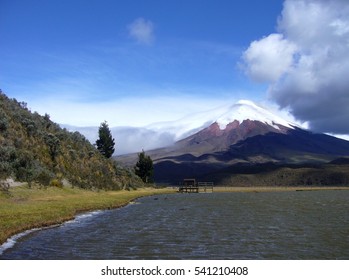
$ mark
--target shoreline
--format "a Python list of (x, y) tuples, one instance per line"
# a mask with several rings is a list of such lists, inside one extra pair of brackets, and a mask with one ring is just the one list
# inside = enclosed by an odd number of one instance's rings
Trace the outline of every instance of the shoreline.
[[(0, 256), (8, 249), (12, 248), (18, 239), (32, 232), (45, 229), (59, 226), (69, 221), (73, 221), (81, 215), (85, 215), (90, 213), (121, 208), (131, 204), (134, 201), (140, 198), (150, 196), (164, 194), (175, 194), (177, 187), (158, 189), (148, 188), (129, 191), (110, 191), (102, 192), (102, 195), (108, 195), (115, 196), (122, 201), (116, 201), (106, 204), (100, 204), (95, 206), (85, 205), (85, 207), (75, 208), (71, 214), (66, 216), (58, 215), (56, 219), (50, 220), (44, 220), (38, 223), (28, 224), (20, 228), (11, 230), (8, 234), (4, 234), (0, 240)], [(282, 192), (305, 191), (349, 190), (349, 187), (338, 186), (314, 187), (307, 187), (303, 186), (299, 187), (291, 186), (293, 187), (266, 187), (268, 186), (249, 187), (215, 186), (213, 192), (222, 193), (226, 192), (233, 193), (244, 192), (248, 193), (271, 192)], [(131, 197), (121, 197), (126, 194), (131, 194)], [(90, 192), (94, 194), (93, 192), (84, 190), (84, 192)]]
[[(169, 189), (141, 188), (140, 189), (128, 191), (108, 191), (94, 192), (86, 190), (76, 189), (74, 193), (74, 199), (78, 199), (79, 193), (86, 193), (96, 199), (98, 201), (89, 201), (85, 203), (77, 201), (76, 205), (69, 205), (70, 200), (65, 202), (57, 211), (54, 218), (50, 217), (45, 217), (39, 221), (34, 221), (26, 223), (22, 222), (19, 226), (13, 226), (2, 223), (0, 225), (0, 257), (4, 251), (8, 249), (2, 250), (1, 249), (7, 242), (11, 242), (14, 237), (19, 236), (16, 240), (29, 233), (47, 228), (59, 226), (66, 222), (73, 221), (79, 216), (98, 211), (110, 210), (124, 207), (130, 204), (137, 199), (148, 196), (174, 193), (174, 191)], [(49, 196), (48, 199), (28, 198), (27, 199), (15, 197), (10, 197), (5, 199), (11, 200), (7, 203), (9, 207), (14, 206), (27, 206), (26, 203), (31, 204), (37, 204), (39, 211), (43, 211), (43, 205), (53, 208), (56, 206), (57, 202), (64, 202), (64, 195), (58, 195), (56, 200)], [(0, 216), (2, 216), (9, 221), (14, 217), (21, 217), (17, 212), (25, 213), (27, 216), (36, 215), (43, 215), (47, 213), (39, 212), (35, 207), (30, 207), (33, 209), (20, 209), (20, 211), (15, 211), (7, 210), (4, 214), (1, 212), (2, 208), (0, 208)], [(30, 189), (25, 189), (29, 192), (36, 190)], [(0, 198), (0, 202), (4, 201), (1, 196)], [(40, 190), (40, 192), (45, 192), (45, 190)], [(67, 210), (65, 211), (59, 212), (59, 210)]]
[[(209, 187), (207, 192), (203, 191), (204, 187), (199, 187), (199, 193), (225, 193), (244, 192), (248, 193), (269, 192), (282, 192), (305, 191), (328, 191), (333, 190), (349, 190), (349, 186), (226, 186), (218, 185), (213, 187), (213, 192)], [(176, 191), (179, 187), (171, 187)]]

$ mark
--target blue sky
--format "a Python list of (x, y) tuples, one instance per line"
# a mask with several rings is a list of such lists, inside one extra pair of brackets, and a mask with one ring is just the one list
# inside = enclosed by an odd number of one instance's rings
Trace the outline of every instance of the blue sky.
[[(332, 36), (315, 36), (339, 34), (338, 45), (328, 44), (330, 50), (342, 50), (341, 57), (349, 53), (342, 45), (348, 38), (348, 4), (341, 0), (299, 0), (271, 1), (247, 0), (242, 1), (220, 0), (171, 0), (167, 1), (153, 0), (143, 1), (127, 0), (0, 0), (0, 88), (9, 96), (28, 103), (28, 107), (42, 114), (49, 113), (55, 122), (76, 125), (98, 125), (106, 119), (111, 126), (128, 125), (139, 126), (163, 120), (176, 120), (192, 110), (201, 111), (242, 99), (249, 99), (259, 102), (270, 102), (290, 111), (302, 122), (308, 122), (321, 131), (349, 133), (349, 126), (343, 131), (328, 129), (333, 123), (324, 128), (318, 123), (326, 116), (334, 112), (325, 112), (326, 94), (320, 96), (324, 103), (315, 105), (325, 113), (321, 116), (308, 115), (309, 109), (315, 110), (311, 101), (306, 101), (307, 107), (301, 101), (307, 96), (302, 87), (295, 89), (290, 86), (291, 82), (298, 77), (295, 73), (310, 72), (316, 76), (317, 69), (304, 68), (302, 59), (317, 57), (321, 54), (301, 36), (302, 31), (312, 27), (314, 32), (314, 42), (333, 42)], [(307, 15), (299, 11), (309, 12), (318, 11), (323, 18), (323, 26), (333, 26), (333, 30), (317, 31), (314, 23), (306, 21)], [(331, 59), (322, 57), (324, 65), (335, 65)], [(325, 91), (324, 86), (317, 82), (319, 92)], [(343, 89), (337, 95), (346, 100)], [(337, 85), (341, 82), (330, 80)]]
[[(29, 107), (41, 113), (48, 112), (55, 121), (79, 125), (98, 124), (106, 118), (112, 125), (134, 125), (183, 116), (180, 107), (185, 111), (189, 102), (193, 102), (197, 110), (206, 109), (214, 99), (213, 106), (225, 103), (227, 99), (234, 101), (241, 98), (263, 98), (264, 86), (250, 82), (237, 66), (243, 51), (247, 47), (252, 39), (259, 38), (275, 29), (276, 19), (282, 8), (281, 1), (270, 1), (267, 5), (257, 1), (133, 1), (102, 0), (104, 1), (61, 0), (35, 1), (0, 0), (0, 88), (11, 97), (28, 102)], [(139, 22), (145, 26), (150, 25), (150, 40), (142, 38), (142, 29), (135, 35), (131, 34), (132, 24)], [(153, 107), (154, 114), (146, 107), (143, 115), (138, 113), (143, 105)], [(167, 104), (166, 112), (162, 112), (161, 108)], [(134, 116), (124, 117), (127, 111)], [(73, 112), (66, 112), (67, 107)], [(86, 115), (89, 110), (94, 111)]]

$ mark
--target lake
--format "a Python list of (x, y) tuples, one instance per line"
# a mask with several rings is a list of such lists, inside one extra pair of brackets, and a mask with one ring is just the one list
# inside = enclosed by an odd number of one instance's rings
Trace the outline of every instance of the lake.
[(6, 250), (0, 255), (0, 259), (274, 259), (349, 259), (349, 191), (303, 191), (297, 192), (224, 193), (180, 194), (154, 196), (142, 198), (125, 207), (106, 211), (98, 211), (81, 215), (74, 220), (55, 227), (36, 231), (18, 238), (13, 247)]

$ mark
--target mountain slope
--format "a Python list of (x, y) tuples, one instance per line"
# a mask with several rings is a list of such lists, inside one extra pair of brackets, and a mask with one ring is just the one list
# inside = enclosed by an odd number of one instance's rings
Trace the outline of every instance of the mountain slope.
[[(162, 182), (175, 183), (187, 177), (204, 178), (209, 181), (209, 174), (215, 174), (215, 179), (220, 172), (238, 164), (258, 165), (271, 162), (275, 164), (306, 164), (310, 162), (321, 163), (327, 162), (341, 156), (349, 156), (349, 142), (344, 140), (323, 134), (318, 134), (302, 129), (291, 123), (249, 101), (241, 101), (232, 106), (226, 107), (230, 110), (208, 114), (206, 119), (200, 121), (207, 124), (214, 114), (217, 118), (210, 123), (206, 127), (166, 148), (152, 150), (147, 152), (154, 160), (155, 181)], [(135, 157), (131, 155), (119, 159), (124, 162), (130, 164)]]
[[(266, 134), (249, 137), (234, 144), (224, 151), (205, 153), (199, 156), (195, 156), (189, 153), (185, 153), (180, 155), (180, 151), (176, 151), (177, 155), (155, 158), (155, 179), (159, 181), (168, 182), (180, 181), (186, 177), (205, 177), (205, 179), (210, 181), (208, 174), (215, 173), (215, 179), (220, 171), (229, 167), (233, 169), (236, 164), (240, 164), (257, 165), (272, 162), (275, 164), (295, 164), (324, 163), (342, 156), (349, 156), (349, 142), (347, 141), (323, 134), (314, 134), (308, 131), (298, 129), (296, 130), (289, 130), (286, 134), (280, 133), (270, 132)], [(157, 151), (156, 156), (162, 155), (160, 151)]]
[[(196, 157), (199, 157), (205, 154), (212, 154), (229, 150), (230, 146), (248, 138), (259, 135), (263, 135), (270, 133), (284, 134), (296, 128), (296, 126), (250, 101), (242, 100), (231, 106), (228, 106), (210, 111), (205, 118), (200, 121), (207, 124), (204, 128), (193, 134), (181, 139), (172, 145), (165, 148), (149, 151), (151, 156), (160, 161), (165, 158), (179, 156), (185, 154), (190, 154)], [(192, 118), (187, 119), (197, 120), (198, 115), (194, 114)], [(196, 125), (199, 123), (196, 120)]]
[(90, 189), (94, 188), (109, 189), (120, 189), (128, 186), (142, 185), (141, 180), (136, 176), (130, 172), (116, 165), (113, 161), (105, 159), (88, 140), (78, 132), (69, 132), (65, 129), (61, 129), (57, 124), (51, 121), (48, 115), (41, 116), (37, 113), (33, 113), (28, 110), (26, 103), (17, 101), (9, 98), (0, 91), (0, 180), (13, 177), (20, 181), (29, 183), (36, 182), (42, 185), (46, 186), (50, 184), (58, 186), (64, 181), (69, 181), (72, 185)]

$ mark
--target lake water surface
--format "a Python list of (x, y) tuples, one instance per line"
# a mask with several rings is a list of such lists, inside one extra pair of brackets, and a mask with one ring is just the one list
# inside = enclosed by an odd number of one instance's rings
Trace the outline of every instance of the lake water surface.
[(74, 220), (56, 227), (33, 232), (19, 239), (13, 247), (6, 250), (0, 255), (0, 259), (349, 259), (349, 191), (306, 191), (300, 192), (237, 193), (183, 194), (164, 195), (142, 198), (124, 208), (90, 213), (78, 217)]

